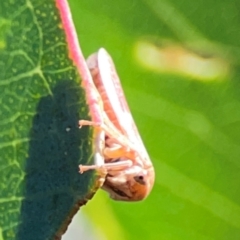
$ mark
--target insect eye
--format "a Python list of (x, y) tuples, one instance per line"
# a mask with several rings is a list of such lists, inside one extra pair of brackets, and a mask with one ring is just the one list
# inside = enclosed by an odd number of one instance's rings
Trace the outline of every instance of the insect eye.
[(146, 183), (143, 175), (137, 175), (139, 176), (135, 176), (134, 179), (135, 181), (143, 185), (147, 184)]

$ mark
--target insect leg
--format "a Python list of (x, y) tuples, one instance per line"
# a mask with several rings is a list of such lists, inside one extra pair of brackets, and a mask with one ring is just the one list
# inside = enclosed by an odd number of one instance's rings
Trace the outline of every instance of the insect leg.
[(126, 157), (133, 160), (137, 157), (137, 151), (133, 143), (132, 143), (114, 126), (105, 114), (104, 115), (104, 123), (94, 122), (95, 121), (81, 120), (79, 122), (80, 128), (83, 126), (92, 126), (100, 129), (104, 131), (105, 133), (111, 140), (119, 145), (120, 146), (116, 148), (114, 147), (105, 147), (103, 150), (103, 154), (108, 158), (116, 158), (125, 156)]
[(131, 160), (121, 160), (123, 161), (107, 163), (102, 165), (90, 165), (88, 166), (84, 165), (80, 165), (79, 168), (79, 172), (82, 173), (89, 170), (100, 170), (106, 169), (108, 171), (118, 171), (123, 170), (132, 166), (132, 164), (133, 164)]

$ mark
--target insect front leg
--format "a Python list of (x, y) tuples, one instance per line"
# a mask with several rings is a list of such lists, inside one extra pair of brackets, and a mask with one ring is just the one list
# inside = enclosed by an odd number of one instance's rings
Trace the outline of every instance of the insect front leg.
[(120, 158), (124, 156), (125, 156), (127, 151), (125, 147), (118, 145), (114, 146), (105, 147), (103, 151), (104, 156), (109, 159), (115, 159)]
[(132, 166), (132, 161), (128, 160), (121, 160), (123, 161), (116, 162), (106, 163), (102, 165), (90, 165), (88, 166), (84, 165), (80, 165), (79, 168), (79, 172), (82, 173), (89, 170), (97, 170), (101, 172), (104, 170), (108, 171), (106, 172), (113, 171), (119, 171), (127, 169)]
[(114, 159), (124, 157), (133, 160), (137, 158), (137, 151), (134, 150), (133, 147), (132, 143), (128, 141), (122, 133), (112, 125), (106, 116), (105, 116), (104, 120), (108, 123), (107, 124), (99, 122), (97, 122), (86, 120), (80, 120), (79, 123), (80, 128), (83, 126), (92, 126), (100, 130), (103, 130), (108, 138), (108, 140), (107, 141), (111, 144), (106, 144), (102, 151), (105, 158), (108, 159)]

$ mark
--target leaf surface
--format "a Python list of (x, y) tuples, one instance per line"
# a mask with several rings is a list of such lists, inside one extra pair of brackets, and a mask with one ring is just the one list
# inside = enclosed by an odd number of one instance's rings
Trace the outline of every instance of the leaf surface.
[(1, 211), (0, 218), (0, 239), (33, 239), (38, 240), (59, 238), (66, 229), (68, 224), (80, 205), (84, 204), (92, 197), (98, 186), (98, 177), (92, 170), (81, 175), (77, 172), (79, 163), (85, 164), (93, 162), (92, 137), (93, 131), (87, 128), (78, 129), (78, 119), (89, 119), (90, 116), (84, 89), (80, 86), (81, 78), (73, 60), (69, 56), (69, 48), (62, 25), (60, 14), (55, 1), (24, 0), (16, 0), (14, 1), (0, 1), (0, 99), (1, 104), (0, 113), (0, 123), (1, 127), (0, 140), (0, 207)]

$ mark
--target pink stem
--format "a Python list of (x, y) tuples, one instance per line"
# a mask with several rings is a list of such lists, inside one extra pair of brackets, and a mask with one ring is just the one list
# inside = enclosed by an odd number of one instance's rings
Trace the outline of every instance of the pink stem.
[(70, 10), (68, 5), (67, 0), (56, 0), (56, 5), (60, 12), (63, 28), (66, 34), (66, 39), (68, 44), (69, 50), (69, 56), (73, 61), (77, 68), (82, 79), (82, 85), (86, 92), (88, 105), (89, 105), (91, 115), (94, 122), (101, 122), (101, 117), (99, 113), (99, 97), (95, 90), (94, 92), (95, 87), (92, 78), (83, 55), (79, 44), (78, 39), (73, 22)]

